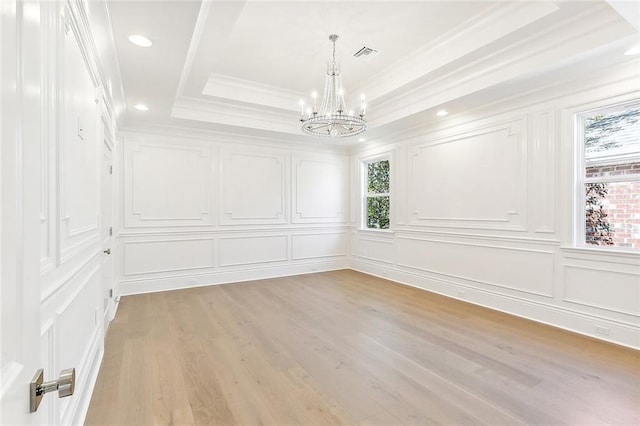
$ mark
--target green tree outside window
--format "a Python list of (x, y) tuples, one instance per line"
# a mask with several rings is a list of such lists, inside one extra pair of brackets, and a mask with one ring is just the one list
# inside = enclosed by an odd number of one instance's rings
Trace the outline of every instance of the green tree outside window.
[(390, 225), (390, 184), (389, 175), (390, 167), (389, 160), (380, 160), (382, 161), (372, 162), (367, 164), (367, 183), (366, 208), (366, 227), (372, 229), (389, 229)]

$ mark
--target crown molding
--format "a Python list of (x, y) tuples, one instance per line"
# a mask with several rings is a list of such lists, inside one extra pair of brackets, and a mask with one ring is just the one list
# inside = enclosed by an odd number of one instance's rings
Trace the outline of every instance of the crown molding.
[(399, 89), (403, 86), (443, 67), (501, 38), (559, 10), (558, 6), (553, 3), (543, 2), (512, 3), (508, 2), (502, 2), (458, 25), (408, 57), (403, 58), (376, 74), (369, 77), (362, 86), (357, 88), (358, 92), (367, 93), (370, 102), (382, 97)]
[(175, 142), (176, 139), (186, 139), (208, 143), (223, 143), (236, 144), (240, 143), (250, 145), (265, 146), (280, 149), (311, 151), (326, 153), (348, 153), (349, 145), (342, 143), (326, 143), (326, 139), (319, 144), (317, 139), (303, 136), (288, 138), (284, 138), (278, 134), (270, 135), (258, 134), (242, 129), (238, 132), (208, 128), (192, 128), (175, 124), (137, 124), (126, 127), (118, 131), (118, 136), (128, 138), (135, 138), (152, 135), (160, 140)]
[(202, 92), (203, 95), (243, 102), (290, 111), (294, 114), (299, 111), (298, 107), (298, 100), (303, 96), (295, 91), (251, 81), (224, 75), (211, 75), (209, 78)]
[[(525, 79), (533, 75), (532, 70), (538, 71), (569, 64), (566, 52), (587, 52), (594, 49), (594, 40), (604, 44), (612, 39), (614, 40), (626, 34), (614, 33), (619, 18), (613, 13), (603, 13), (606, 6), (599, 6), (585, 11), (581, 14), (559, 23), (543, 32), (531, 36), (518, 43), (504, 48), (444, 75), (412, 85), (408, 85), (397, 91), (391, 96), (372, 107), (369, 116), (379, 127), (427, 109), (434, 108), (491, 87), (496, 87), (506, 82)], [(541, 85), (547, 84), (542, 76)], [(587, 27), (583, 22), (590, 22)]]
[(183, 97), (176, 100), (171, 111), (171, 117), (180, 119), (200, 121), (211, 123), (216, 123), (297, 135), (301, 133), (296, 114), (292, 112), (260, 105), (246, 103), (220, 98), (211, 97), (204, 99), (189, 97)]

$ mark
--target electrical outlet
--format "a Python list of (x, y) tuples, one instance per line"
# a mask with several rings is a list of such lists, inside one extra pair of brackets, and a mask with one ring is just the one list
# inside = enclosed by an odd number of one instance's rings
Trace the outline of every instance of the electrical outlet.
[(602, 326), (596, 326), (595, 329), (595, 333), (602, 336), (609, 336), (610, 332), (609, 328)]

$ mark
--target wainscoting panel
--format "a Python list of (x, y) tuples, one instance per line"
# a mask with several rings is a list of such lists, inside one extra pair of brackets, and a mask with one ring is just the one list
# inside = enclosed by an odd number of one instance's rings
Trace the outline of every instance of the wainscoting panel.
[(220, 267), (229, 266), (257, 264), (269, 262), (288, 261), (288, 237), (285, 235), (276, 235), (274, 236), (253, 236), (223, 237), (219, 239), (220, 261)]
[(224, 225), (239, 224), (286, 224), (287, 218), (285, 210), (286, 205), (288, 157), (285, 153), (273, 150), (263, 150), (257, 149), (247, 150), (221, 148), (220, 168), (221, 172), (220, 185), (220, 224)]
[(329, 233), (293, 235), (291, 235), (292, 245), (292, 260), (305, 259), (339, 256), (346, 256), (348, 253), (348, 235), (344, 232), (338, 233)]
[(81, 279), (85, 282), (76, 283), (77, 288), (60, 307), (56, 310), (55, 317), (58, 340), (57, 346), (60, 350), (58, 362), (60, 366), (77, 366), (81, 364), (88, 350), (93, 335), (100, 324), (102, 310), (99, 304), (100, 298), (100, 278), (99, 269), (100, 265), (96, 263), (93, 268), (87, 271), (86, 277)]
[(213, 155), (210, 148), (143, 142), (133, 140), (125, 142), (125, 227), (163, 226), (199, 226), (212, 224), (212, 191), (215, 184), (212, 167), (213, 163)]
[(355, 253), (359, 258), (386, 263), (392, 263), (394, 259), (394, 241), (392, 238), (388, 239), (379, 239), (362, 237), (358, 239), (358, 247)]
[(78, 31), (70, 30), (65, 33), (63, 43), (63, 97), (62, 101), (64, 113), (60, 120), (62, 128), (59, 152), (60, 158), (59, 170), (60, 180), (60, 247), (63, 258), (70, 251), (98, 234), (98, 181), (100, 169), (98, 165), (98, 137), (97, 130), (98, 116), (96, 82), (87, 66), (87, 61), (80, 46)]
[(465, 280), (483, 285), (542, 296), (553, 297), (554, 283), (554, 255), (552, 251), (547, 251), (483, 244), (455, 242), (440, 240), (398, 237), (398, 265)]
[(526, 231), (527, 193), (526, 185), (527, 156), (526, 119), (522, 118), (442, 139), (437, 139), (409, 149), (409, 191), (408, 195), (410, 224), (437, 227), (513, 230)]
[(345, 213), (348, 208), (348, 193), (347, 189), (348, 175), (347, 165), (348, 161), (346, 157), (328, 157), (324, 158), (320, 156), (311, 157), (298, 154), (293, 157), (293, 206), (292, 223), (324, 222), (345, 222)]
[[(580, 305), (598, 308), (634, 316), (640, 319), (640, 274), (595, 268), (594, 266), (582, 266), (567, 264), (564, 268), (564, 301)], [(619, 297), (624, 294), (628, 297)]]
[(554, 111), (550, 109), (533, 113), (531, 121), (532, 141), (530, 148), (531, 150), (530, 185), (531, 201), (530, 206), (533, 230), (536, 233), (554, 233), (556, 229), (556, 177), (556, 150), (554, 133), (555, 123)]
[(214, 268), (214, 238), (203, 238), (201, 239), (173, 239), (134, 241), (127, 241), (123, 243), (124, 269), (124, 276), (164, 272), (210, 268)]

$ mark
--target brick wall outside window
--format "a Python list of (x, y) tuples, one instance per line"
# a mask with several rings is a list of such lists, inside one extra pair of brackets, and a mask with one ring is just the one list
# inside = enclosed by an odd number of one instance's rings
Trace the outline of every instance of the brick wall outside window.
[[(606, 184), (608, 194), (602, 200), (603, 210), (607, 215), (606, 219), (610, 226), (611, 231), (610, 235), (613, 241), (613, 245), (617, 247), (640, 248), (640, 180), (631, 182), (610, 182)], [(621, 176), (640, 173), (640, 162), (613, 165), (599, 166), (590, 166), (586, 168), (586, 178), (594, 178), (608, 176)]]

